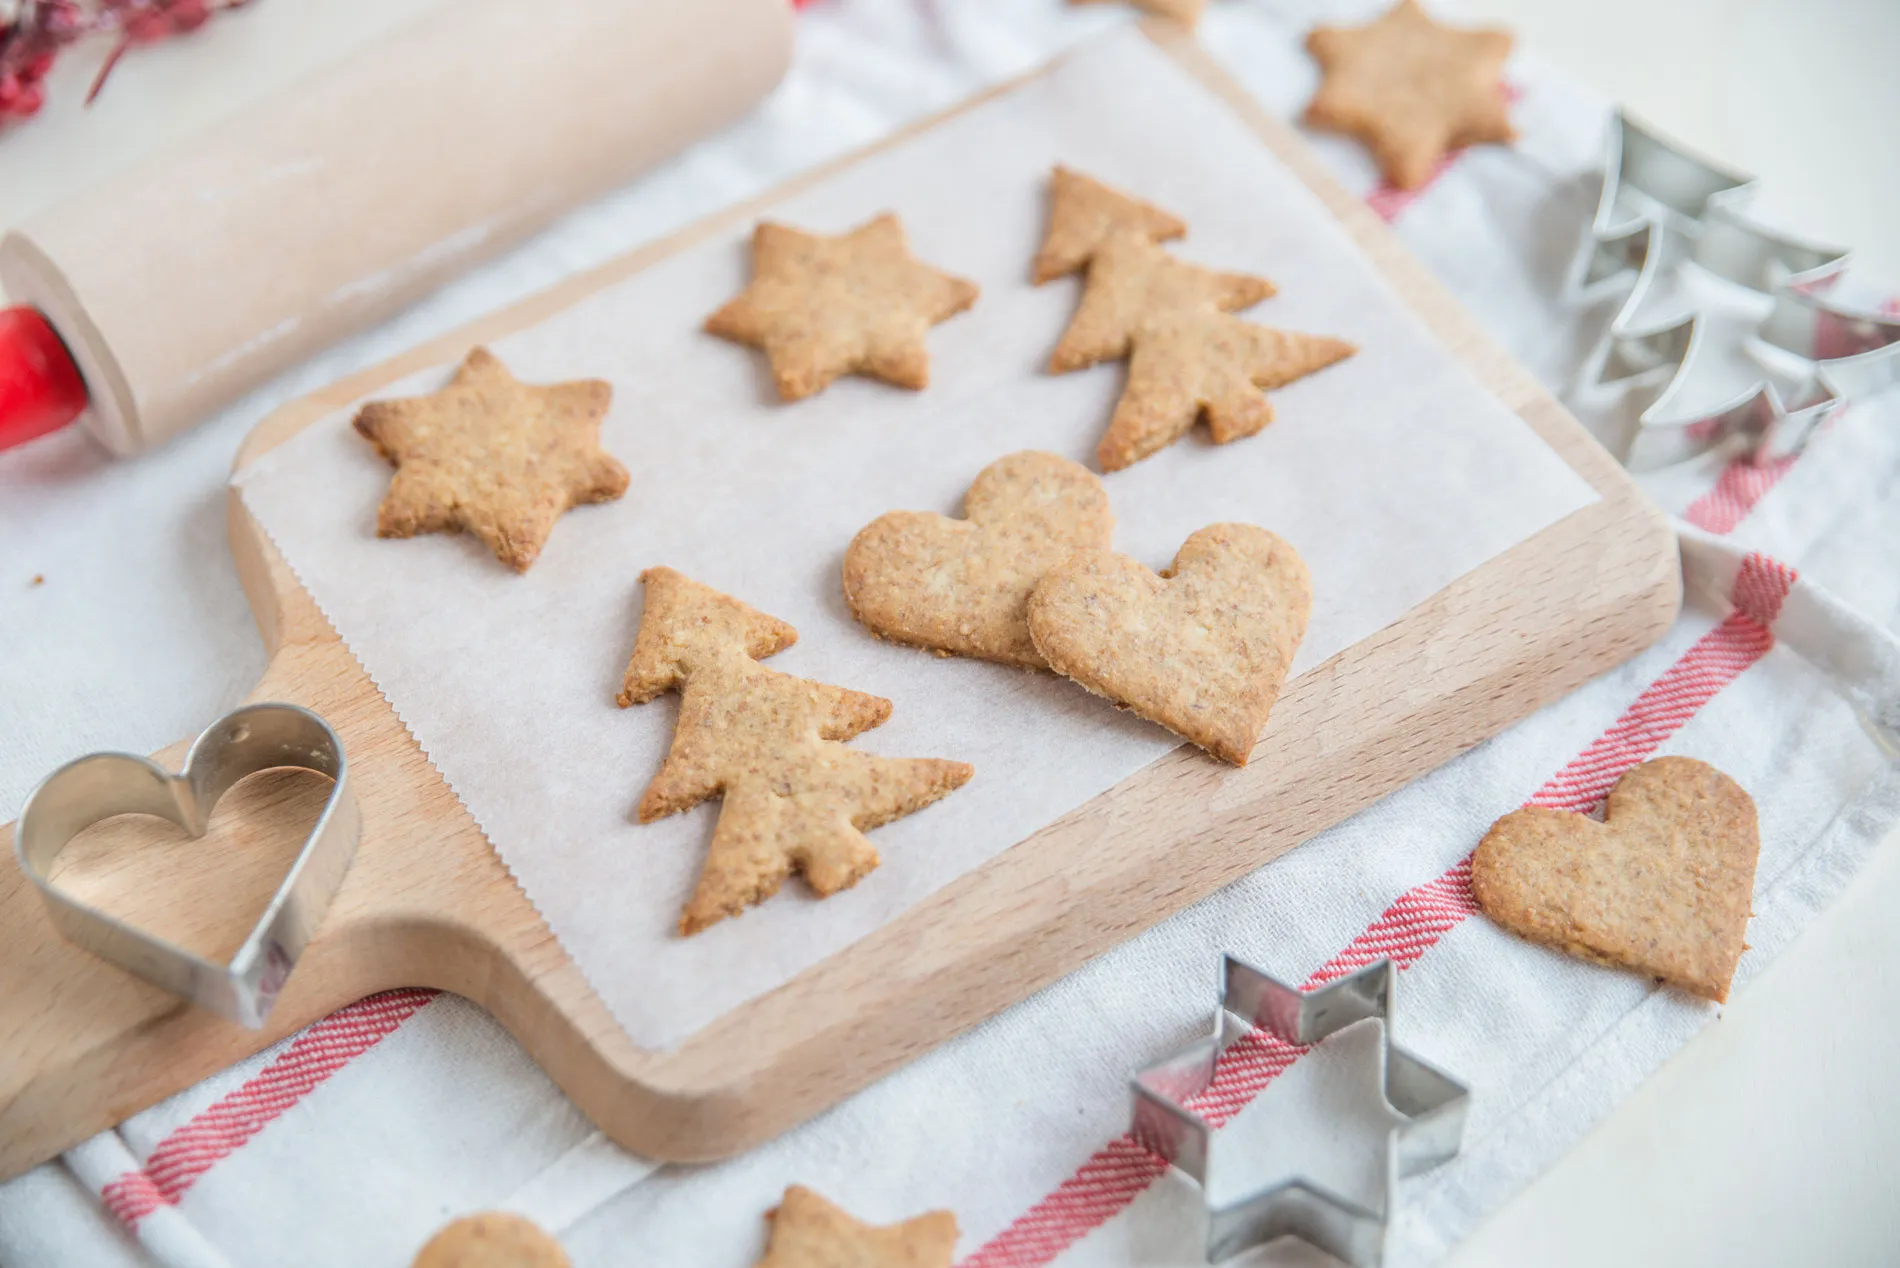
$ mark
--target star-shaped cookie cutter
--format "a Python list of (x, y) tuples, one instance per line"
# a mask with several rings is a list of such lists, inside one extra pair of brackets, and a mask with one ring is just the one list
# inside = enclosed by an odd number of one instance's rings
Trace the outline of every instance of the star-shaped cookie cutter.
[[(1635, 280), (1580, 377), (1581, 391), (1617, 393), (1636, 416), (1618, 455), (1634, 470), (1671, 465), (1723, 444), (1738, 444), (1761, 463), (1800, 451), (1824, 420), (1845, 403), (1900, 384), (1900, 318), (1854, 311), (1829, 302), (1828, 293), (1844, 275), (1852, 253), (1771, 231), (1745, 214), (1759, 182), (1695, 154), (1617, 111), (1609, 128), (1603, 190), (1569, 287), (1585, 301)], [(1641, 313), (1667, 277), (1686, 264), (1767, 298), (1767, 311), (1744, 340), (1744, 350), (1763, 372), (1755, 383), (1726, 400), (1700, 409), (1681, 404), (1690, 369), (1708, 339), (1709, 324), (1699, 311), (1647, 322)]]
[(1376, 1018), (1385, 1030), (1380, 1052), (1381, 1093), (1385, 1106), (1405, 1120), (1390, 1129), (1385, 1147), (1383, 1195), (1378, 1209), (1370, 1209), (1299, 1175), (1227, 1203), (1208, 1202), (1207, 1260), (1212, 1263), (1284, 1236), (1293, 1235), (1357, 1268), (1377, 1268), (1383, 1257), (1387, 1227), (1397, 1199), (1399, 1181), (1447, 1162), (1460, 1150), (1469, 1097), (1467, 1087), (1392, 1042), (1392, 1015), (1398, 970), (1385, 958), (1310, 992), (1302, 992), (1229, 955), (1224, 958), (1223, 987), (1213, 1035), (1140, 1071), (1131, 1082), (1133, 1101), (1131, 1135), (1145, 1147), (1194, 1178), (1207, 1194), (1213, 1125), (1196, 1110), (1204, 1097), (1220, 1095), (1216, 1077), (1221, 1054), (1256, 1031), (1292, 1047), (1308, 1047), (1359, 1021)]

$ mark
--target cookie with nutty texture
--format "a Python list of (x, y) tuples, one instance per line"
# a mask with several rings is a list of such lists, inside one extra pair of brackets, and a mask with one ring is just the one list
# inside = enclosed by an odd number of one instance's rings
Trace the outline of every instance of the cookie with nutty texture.
[[(1196, 25), (1203, 10), (1205, 0), (1132, 0), (1135, 7), (1147, 13), (1171, 19), (1191, 30)], [(1101, 0), (1069, 0), (1071, 4), (1097, 3)]]
[(525, 1217), (504, 1211), (488, 1211), (457, 1219), (436, 1233), (416, 1255), (411, 1268), (569, 1268), (571, 1262), (558, 1242)]
[(1268, 720), (1311, 614), (1311, 581), (1304, 562), (1287, 542), (1266, 530), (1247, 524), (1219, 523), (1195, 531), (1180, 548), (1169, 571), (1157, 574), (1130, 557), (1105, 550), (1079, 554), (1045, 576), (1031, 596), (1028, 612), (1031, 637), (1052, 668), (1112, 702), (1169, 729), (1229, 763), (1244, 765)]
[(844, 373), (859, 373), (909, 389), (923, 389), (930, 378), (926, 336), (930, 327), (972, 306), (978, 295), (977, 285), (922, 264), (910, 254), (899, 218), (888, 212), (843, 235), (828, 238), (768, 221), (757, 224), (752, 241), (752, 278), (742, 293), (706, 319), (706, 331), (765, 351), (780, 399), (790, 402), (816, 394)]
[(845, 554), (842, 573), (845, 598), (855, 618), (883, 638), (939, 651), (1032, 668), (1046, 667), (1029, 636), (1026, 611), (1029, 595), (1045, 573), (1077, 551), (1108, 548), (1115, 523), (1101, 480), (1078, 464), (1049, 453), (1026, 451), (1006, 456), (985, 468), (968, 488), (962, 520), (926, 512), (892, 511), (857, 533)]
[(1499, 819), (1479, 844), (1471, 863), (1472, 891), (1485, 915), (1513, 933), (1597, 963), (1637, 970), (1705, 999), (1725, 1001), (1743, 950), (1760, 847), (1755, 803), (1739, 785), (1714, 767), (1686, 757), (1665, 757), (1640, 764), (1619, 778), (1608, 797), (1604, 822), (1581, 814), (1528, 805)]
[(559, 517), (572, 506), (616, 500), (630, 483), (627, 468), (599, 447), (600, 426), (611, 399), (611, 385), (596, 379), (538, 385), (521, 383), (484, 347), (471, 350), (447, 387), (431, 395), (367, 403), (356, 412), (353, 427), (397, 469), (378, 511), (377, 532), (381, 537), (408, 537), (423, 533), (466, 531), (475, 535), (504, 563), (524, 573), (537, 558)]
[(681, 935), (691, 935), (772, 895), (794, 871), (822, 898), (852, 885), (876, 867), (880, 859), (863, 832), (926, 807), (968, 781), (974, 770), (964, 763), (934, 759), (891, 759), (848, 748), (843, 743), (889, 718), (890, 700), (785, 674), (756, 663), (796, 641), (792, 627), (667, 567), (644, 571), (645, 608), (618, 702), (625, 708), (677, 688), (682, 697), (671, 748), (638, 805), (641, 823), (682, 811), (714, 796), (724, 798), (702, 874), (678, 924)]
[(1113, 231), (1092, 256), (1080, 305), (1052, 354), (1049, 369), (1058, 374), (1127, 356), (1133, 334), (1144, 324), (1177, 313), (1199, 311), (1231, 311), (1246, 308), (1275, 293), (1274, 284), (1257, 276), (1207, 269), (1174, 258), (1142, 232), (1125, 228)]
[(1176, 314), (1145, 324), (1134, 335), (1127, 382), (1096, 455), (1102, 470), (1113, 472), (1147, 457), (1183, 437), (1201, 417), (1206, 419), (1213, 442), (1221, 444), (1258, 433), (1274, 419), (1273, 409), (1262, 390), (1281, 387), (1354, 354), (1355, 346), (1336, 338), (1281, 331), (1215, 311), (1202, 310)]
[(778, 1208), (770, 1214), (771, 1232), (766, 1254), (755, 1268), (950, 1268), (959, 1231), (954, 1213), (946, 1210), (932, 1211), (894, 1225), (875, 1226), (862, 1222), (809, 1189), (796, 1184), (787, 1188)]
[(1425, 185), (1446, 153), (1471, 144), (1515, 140), (1500, 76), (1514, 38), (1505, 30), (1456, 28), (1438, 24), (1413, 0), (1402, 0), (1373, 23), (1358, 28), (1317, 27), (1308, 34), (1307, 47), (1322, 69), (1324, 80), (1303, 115), (1307, 125), (1357, 136), (1371, 149), (1386, 181), (1409, 191)]
[(1184, 222), (1170, 213), (1059, 164), (1053, 169), (1050, 186), (1051, 206), (1045, 237), (1032, 265), (1032, 279), (1037, 285), (1084, 268), (1104, 241), (1118, 230), (1133, 230), (1153, 243), (1180, 238), (1188, 231)]

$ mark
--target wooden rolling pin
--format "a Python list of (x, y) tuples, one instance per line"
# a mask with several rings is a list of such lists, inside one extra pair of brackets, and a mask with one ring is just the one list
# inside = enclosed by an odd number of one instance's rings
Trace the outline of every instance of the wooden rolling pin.
[(18, 308), (0, 314), (0, 448), (79, 418), (113, 452), (130, 455), (158, 444), (335, 340), (386, 318), (474, 263), (496, 253), (570, 208), (619, 184), (748, 111), (779, 81), (790, 59), (792, 10), (786, 0), (458, 0), (438, 6), (361, 52), (294, 83), (270, 100), (9, 233), (0, 243), (0, 283)]

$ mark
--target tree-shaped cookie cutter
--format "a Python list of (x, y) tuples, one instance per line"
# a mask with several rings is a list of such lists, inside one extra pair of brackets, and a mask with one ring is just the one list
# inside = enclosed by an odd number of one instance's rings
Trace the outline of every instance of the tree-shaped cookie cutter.
[[(1597, 209), (1570, 280), (1572, 293), (1587, 299), (1635, 280), (1580, 376), (1581, 392), (1617, 392), (1636, 417), (1616, 449), (1633, 470), (1669, 465), (1721, 445), (1739, 446), (1761, 463), (1800, 451), (1820, 424), (1844, 403), (1900, 384), (1900, 317), (1854, 311), (1829, 302), (1828, 293), (1845, 273), (1852, 253), (1774, 232), (1745, 214), (1759, 183), (1702, 157), (1617, 112), (1609, 128), (1603, 185)], [(1769, 298), (1771, 307), (1743, 344), (1763, 376), (1737, 395), (1706, 408), (1685, 407), (1682, 402), (1689, 373), (1708, 337), (1708, 324), (1698, 312), (1647, 321), (1642, 313), (1664, 280), (1686, 264)], [(1770, 380), (1773, 374), (1792, 384), (1786, 393)]]
[(1379, 1209), (1370, 1209), (1299, 1175), (1228, 1202), (1208, 1202), (1207, 1260), (1212, 1263), (1285, 1236), (1297, 1237), (1358, 1268), (1376, 1268), (1383, 1259), (1386, 1232), (1402, 1180), (1447, 1162), (1460, 1150), (1469, 1097), (1465, 1086), (1392, 1042), (1392, 1014), (1398, 970), (1385, 958), (1311, 992), (1302, 992), (1229, 955), (1224, 958), (1223, 987), (1213, 1035), (1140, 1071), (1133, 1079), (1132, 1137), (1195, 1179), (1207, 1195), (1213, 1127), (1194, 1107), (1213, 1090), (1222, 1053), (1256, 1030), (1287, 1045), (1306, 1048), (1359, 1021), (1376, 1018), (1385, 1031), (1380, 1049), (1380, 1089), (1385, 1106), (1405, 1120), (1389, 1130), (1385, 1147), (1383, 1193)]

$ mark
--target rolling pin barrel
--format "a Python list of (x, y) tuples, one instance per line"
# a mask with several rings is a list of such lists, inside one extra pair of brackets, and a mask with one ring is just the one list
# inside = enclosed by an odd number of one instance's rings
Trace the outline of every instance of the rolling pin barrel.
[(350, 333), (385, 319), (462, 270), (745, 113), (773, 87), (790, 61), (791, 11), (785, 0), (460, 0), (438, 6), (365, 51), (298, 81), (261, 106), (11, 232), (0, 244), (0, 282), (12, 300), (42, 312), (76, 364), (91, 402), (85, 422), (113, 451), (127, 455), (163, 442), (241, 394)]

